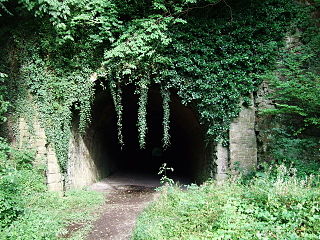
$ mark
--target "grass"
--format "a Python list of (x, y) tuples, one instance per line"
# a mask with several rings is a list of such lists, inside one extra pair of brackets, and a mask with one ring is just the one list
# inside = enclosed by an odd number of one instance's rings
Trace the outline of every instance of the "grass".
[(90, 223), (96, 216), (93, 212), (97, 210), (104, 200), (103, 194), (86, 190), (79, 190), (67, 191), (63, 198), (56, 193), (46, 191), (43, 177), (34, 170), (17, 171), (15, 179), (22, 188), (21, 192), (23, 200), (23, 213), (9, 226), (0, 230), (0, 239), (3, 240), (28, 240), (59, 239), (68, 232), (66, 228), (69, 224), (76, 223), (83, 224), (84, 228), (74, 233), (69, 239), (77, 240), (82, 239), (86, 233), (90, 228)]
[[(10, 146), (5, 140), (0, 138), (0, 240), (48, 240), (61, 239), (64, 235), (68, 234), (69, 239), (77, 240), (82, 239), (90, 229), (90, 224), (96, 216), (97, 210), (104, 201), (104, 197), (102, 193), (84, 190), (79, 190), (67, 191), (63, 198), (56, 193), (47, 191), (47, 187), (45, 183), (45, 168), (38, 165), (34, 165), (35, 152), (28, 149), (17, 149)], [(83, 226), (80, 230), (70, 234), (66, 228), (71, 224), (76, 224)]]
[(134, 233), (133, 240), (201, 240), (228, 239), (232, 240), (241, 239), (263, 239), (267, 240), (272, 239), (320, 239), (320, 187), (312, 177), (303, 179), (296, 177), (295, 171), (281, 165), (260, 176), (245, 183), (240, 179), (234, 179), (222, 184), (218, 184), (214, 181), (208, 182), (201, 186), (190, 185), (186, 191), (176, 186), (166, 187), (161, 190), (160, 198), (146, 209), (139, 218)]

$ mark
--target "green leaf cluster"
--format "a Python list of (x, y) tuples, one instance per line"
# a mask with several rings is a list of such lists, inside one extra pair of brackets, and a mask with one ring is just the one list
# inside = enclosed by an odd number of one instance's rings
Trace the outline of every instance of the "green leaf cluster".
[(5, 100), (5, 95), (6, 91), (5, 82), (7, 78), (7, 75), (3, 73), (0, 72), (0, 124), (6, 120), (5, 114), (8, 108), (8, 106), (9, 102)]
[[(2, 0), (1, 4), (16, 17), (21, 18), (14, 22), (10, 21), (14, 17), (4, 11), (1, 17), (6, 25), (1, 27), (0, 37), (5, 46), (11, 45), (16, 55), (10, 58), (0, 56), (2, 69), (8, 69), (8, 97), (14, 108), (19, 104), (19, 96), (11, 97), (18, 94), (22, 98), (28, 98), (27, 92), (31, 92), (38, 109), (50, 143), (54, 144), (62, 170), (66, 171), (68, 146), (72, 116), (76, 109), (80, 114), (80, 128), (83, 133), (90, 120), (91, 103), (94, 97), (94, 81), (90, 80), (93, 73), (105, 84), (112, 95), (118, 119), (117, 123), (119, 142), (123, 146), (122, 129), (122, 111), (127, 106), (122, 106), (122, 87), (133, 84), (139, 97), (137, 121), (137, 139), (143, 149), (148, 127), (147, 105), (149, 88), (165, 89), (167, 93), (163, 95), (163, 143), (165, 147), (169, 144), (170, 112), (170, 94), (177, 94), (182, 102), (196, 111), (200, 122), (204, 125), (209, 141), (225, 139), (231, 122), (239, 113), (241, 104), (248, 105), (252, 94), (266, 74), (274, 71), (284, 45), (285, 36), (298, 28), (303, 28), (306, 39), (312, 32), (311, 7), (291, 0), (244, 1), (240, 3), (236, 1), (193, 0), (171, 1), (154, 0), (150, 1), (75, 0), (55, 1)], [(307, 96), (299, 95), (302, 103), (312, 100), (316, 104), (317, 93), (311, 93)], [(313, 123), (318, 121), (317, 117), (312, 116), (306, 120)], [(317, 82), (317, 75), (310, 76), (309, 82)], [(301, 61), (292, 59), (295, 65), (300, 69)], [(310, 48), (309, 58), (313, 57), (314, 49)], [(301, 72), (300, 81), (304, 81), (305, 72)], [(301, 112), (298, 105), (290, 110)], [(3, 46), (0, 50), (7, 55), (9, 51), (5, 51)], [(283, 101), (282, 106), (290, 105)]]
[(40, 166), (34, 164), (35, 152), (25, 149), (17, 149), (9, 145), (4, 139), (0, 138), (0, 239), (60, 239), (63, 235), (68, 233), (66, 224), (71, 222), (76, 223), (88, 225), (73, 235), (74, 239), (82, 239), (88, 229), (89, 224), (95, 217), (91, 214), (104, 200), (103, 194), (84, 190), (72, 191), (67, 191), (63, 198), (57, 194), (52, 192), (48, 192), (46, 187), (44, 169)]
[(240, 179), (234, 179), (223, 184), (209, 181), (201, 186), (190, 185), (187, 190), (175, 186), (162, 188), (159, 198), (146, 209), (139, 217), (133, 236), (133, 240), (188, 239), (211, 239), (215, 240), (242, 239), (253, 240), (272, 239), (318, 239), (320, 227), (320, 215), (319, 202), (320, 198), (319, 181), (311, 178), (299, 179), (295, 174), (297, 170), (288, 168), (283, 165), (279, 165), (266, 172), (261, 173), (247, 184), (243, 184)]
[(22, 170), (31, 169), (32, 163), (34, 159), (34, 153), (30, 151), (20, 150), (15, 149), (10, 146), (3, 138), (0, 138), (0, 232), (6, 227), (7, 227), (21, 215), (24, 211), (24, 206), (23, 208), (24, 200), (22, 194), (23, 190), (21, 184), (21, 178), (15, 173), (19, 170), (24, 171)]
[[(285, 41), (286, 43), (283, 49), (281, 49), (281, 56), (278, 61), (278, 68), (273, 73), (267, 73), (265, 79), (269, 81), (272, 91), (270, 97), (275, 103), (276, 108), (262, 111), (263, 113), (279, 115), (287, 119), (295, 120), (295, 123), (291, 122), (289, 125), (295, 127), (297, 132), (304, 133), (306, 129), (320, 129), (320, 117), (319, 113), (320, 107), (320, 62), (319, 58), (320, 54), (320, 41), (319, 18), (310, 18), (310, 10), (302, 9), (297, 13), (299, 17), (295, 19), (293, 23), (296, 28), (287, 34)], [(311, 9), (312, 15), (316, 17), (320, 4), (316, 1)]]

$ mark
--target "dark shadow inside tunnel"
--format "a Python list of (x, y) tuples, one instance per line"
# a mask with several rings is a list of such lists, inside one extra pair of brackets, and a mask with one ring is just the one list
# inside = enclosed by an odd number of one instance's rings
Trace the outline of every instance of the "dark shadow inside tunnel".
[(148, 129), (146, 139), (146, 146), (144, 150), (139, 148), (137, 124), (138, 95), (134, 94), (134, 87), (128, 86), (123, 89), (123, 127), (122, 131), (124, 140), (124, 145), (122, 149), (118, 141), (117, 134), (117, 117), (110, 94), (106, 91), (99, 88), (96, 89), (96, 96), (93, 104), (92, 115), (92, 122), (87, 132), (93, 137), (87, 138), (86, 143), (91, 145), (91, 157), (94, 161), (97, 167), (101, 177), (106, 177), (116, 172), (122, 171), (137, 174), (144, 174), (157, 176), (160, 166), (164, 163), (175, 170), (172, 174), (169, 170), (167, 174), (169, 177), (184, 183), (188, 183), (195, 182), (199, 183), (205, 178), (207, 165), (206, 154), (202, 127), (201, 127), (193, 110), (181, 104), (180, 100), (175, 93), (171, 93), (170, 114), (170, 133), (171, 145), (165, 150), (162, 149), (163, 128), (162, 125), (163, 116), (162, 99), (159, 89), (153, 88), (149, 90), (147, 109), (147, 119)]

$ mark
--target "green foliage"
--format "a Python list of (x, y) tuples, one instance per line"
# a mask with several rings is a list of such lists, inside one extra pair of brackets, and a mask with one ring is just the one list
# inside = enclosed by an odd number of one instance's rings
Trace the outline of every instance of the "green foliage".
[(83, 190), (77, 191), (67, 191), (65, 197), (59, 196), (51, 192), (47, 192), (47, 188), (45, 182), (43, 169), (31, 165), (34, 159), (34, 153), (26, 150), (18, 150), (11, 147), (2, 139), (0, 139), (0, 239), (40, 239), (59, 239), (59, 235), (66, 233), (65, 224), (77, 222), (88, 225), (95, 216), (91, 214), (104, 200), (103, 194)]
[(9, 154), (11, 150), (10, 146), (5, 142), (3, 138), (0, 138), (0, 173), (1, 175), (5, 173), (6, 173), (6, 171), (12, 167), (11, 164), (12, 166), (11, 162), (8, 161), (9, 155)]
[[(237, 180), (232, 180), (223, 184), (217, 184), (213, 182), (208, 182), (199, 187), (194, 185), (189, 186), (188, 190), (182, 190), (176, 187), (168, 187), (163, 190), (158, 200), (149, 206), (139, 218), (134, 234), (133, 239), (147, 240), (166, 239), (246, 239), (317, 239), (320, 225), (320, 215), (319, 206), (320, 194), (319, 187), (315, 187), (316, 182), (312, 179), (298, 179), (295, 175), (295, 170), (286, 168), (283, 164), (272, 170), (254, 179), (247, 185), (240, 184)], [(275, 176), (270, 172), (276, 172)]]
[[(10, 15), (12, 15), (12, 13), (8, 11), (8, 10), (5, 6), (3, 2), (6, 2), (8, 0), (0, 0), (0, 9), (4, 11), (6, 13)], [(0, 18), (2, 15), (0, 11), (0, 13)]]
[(14, 220), (16, 220), (23, 211), (22, 200), (20, 194), (21, 189), (19, 187), (15, 180), (14, 176), (2, 176), (0, 179), (0, 231), (5, 227), (9, 226)]
[(320, 155), (320, 139), (315, 137), (301, 137), (299, 138), (295, 135), (291, 131), (278, 128), (279, 129), (272, 129), (271, 132), (270, 143), (270, 147), (269, 151), (271, 155), (274, 160), (267, 165), (278, 164), (283, 164), (288, 167), (292, 167), (298, 169), (297, 176), (301, 177), (313, 175), (318, 175), (320, 168), (320, 161), (319, 163)]
[[(49, 141), (55, 148), (62, 170), (66, 172), (68, 144), (73, 110), (80, 110), (80, 131), (84, 132), (90, 120), (91, 104), (94, 96), (94, 83), (89, 78), (94, 73), (109, 86), (117, 115), (118, 138), (120, 145), (124, 145), (122, 133), (122, 88), (128, 84), (135, 85), (135, 92), (139, 95), (137, 123), (138, 140), (141, 148), (145, 146), (148, 126), (147, 115), (148, 88), (155, 86), (178, 93), (182, 103), (187, 104), (197, 111), (200, 120), (206, 127), (209, 141), (225, 139), (232, 120), (238, 115), (241, 102), (245, 105), (250, 104), (250, 96), (265, 75), (273, 71), (277, 66), (277, 61), (281, 56), (280, 51), (284, 45), (284, 36), (298, 28), (303, 30), (304, 40), (313, 34), (310, 7), (290, 0), (245, 1), (240, 3), (233, 1), (200, 0), (168, 1), (157, 0), (149, 1), (76, 0), (58, 1), (37, 1), (21, 0), (19, 7), (15, 7), (14, 0), (2, 0), (1, 4), (10, 12), (23, 18), (23, 22), (7, 24), (5, 29), (12, 29), (12, 34), (4, 31), (2, 39), (6, 39), (14, 47), (18, 64), (13, 64), (11, 59), (0, 61), (0, 70), (9, 68), (11, 73), (8, 77), (9, 97), (12, 106), (23, 105), (24, 101), (19, 101), (11, 95), (21, 94), (20, 98), (30, 98), (26, 92), (31, 92), (40, 114)], [(279, 103), (282, 108), (304, 115), (307, 123), (315, 125), (318, 121), (317, 88), (313, 88), (318, 80), (317, 76), (301, 71), (298, 77), (300, 85), (294, 85), (301, 92), (287, 91), (300, 97), (298, 105), (289, 104), (286, 100)], [(163, 147), (167, 148), (170, 143), (169, 128), (169, 95), (162, 93), (163, 101)], [(310, 46), (316, 46), (317, 41), (313, 38), (306, 42), (308, 50), (301, 60), (293, 59), (286, 61), (295, 63), (295, 68), (305, 67), (316, 53), (316, 48)], [(310, 101), (313, 108), (304, 109), (302, 105)], [(10, 22), (10, 15), (5, 13), (0, 17)], [(313, 90), (307, 95), (302, 96), (301, 91)], [(291, 79), (292, 73), (286, 75)], [(279, 92), (279, 96), (287, 96)], [(288, 86), (278, 86), (282, 89)], [(0, 95), (0, 107), (2, 102)]]
[[(16, 150), (8, 145), (4, 140), (5, 139), (0, 138), (0, 230), (8, 226), (20, 216), (24, 212), (24, 208), (23, 206), (24, 202), (23, 193), (25, 191), (21, 183), (22, 173), (18, 173), (17, 170), (21, 170), (23, 169), (30, 168), (32, 162), (34, 158), (33, 152)], [(28, 181), (30, 185), (33, 181)]]
[(161, 184), (165, 184), (171, 186), (175, 185), (174, 184), (174, 180), (168, 177), (167, 174), (168, 171), (172, 172), (175, 170), (172, 168), (167, 166), (167, 163), (163, 163), (161, 167), (159, 169), (158, 175), (161, 175), (160, 182)]
[(139, 83), (140, 87), (137, 93), (140, 94), (138, 104), (139, 102), (138, 111), (138, 120), (137, 124), (138, 130), (139, 137), (138, 135), (140, 147), (141, 149), (145, 148), (146, 143), (145, 140), (146, 135), (147, 131), (148, 130), (146, 117), (147, 113), (147, 106), (149, 81), (142, 81)]
[[(295, 20), (295, 16), (303, 6), (287, 1), (280, 1), (276, 3), (272, 1), (253, 1), (250, 5), (246, 4), (240, 5), (232, 4), (232, 21), (230, 21), (230, 12), (221, 6), (217, 11), (209, 7), (207, 17), (202, 17), (199, 12), (190, 10), (191, 12), (188, 17), (173, 18), (174, 13), (167, 16), (150, 15), (148, 19), (142, 19), (131, 21), (122, 35), (105, 53), (104, 67), (109, 80), (115, 78), (118, 83), (126, 84), (132, 83), (139, 87), (140, 78), (146, 78), (152, 80), (152, 82), (168, 88), (176, 89), (183, 103), (195, 104), (202, 122), (208, 126), (208, 135), (214, 138), (223, 138), (227, 131), (231, 121), (239, 113), (239, 104), (241, 99), (248, 104), (250, 93), (255, 90), (260, 80), (260, 75), (275, 67), (277, 52), (283, 44), (283, 38), (291, 26), (290, 22)], [(156, 2), (156, 8), (164, 11), (168, 9), (163, 2)]]
[(4, 96), (6, 92), (5, 81), (6, 80), (8, 76), (5, 74), (0, 72), (0, 124), (4, 122), (6, 119), (4, 115), (6, 113), (8, 106), (8, 101), (5, 101), (5, 97)]
[(320, 19), (312, 19), (308, 18), (306, 13), (302, 10), (296, 24), (297, 28), (286, 38), (286, 46), (282, 53), (281, 61), (278, 62), (280, 66), (275, 73), (268, 77), (274, 92), (270, 97), (276, 101), (276, 109), (272, 109), (264, 111), (265, 113), (272, 114), (285, 115), (291, 118), (301, 119), (304, 124), (296, 125), (301, 131), (306, 127), (313, 127), (320, 128), (320, 117), (319, 113), (320, 107), (320, 79), (319, 75), (320, 69), (320, 62), (319, 58), (320, 50), (320, 31), (318, 25)]
[(35, 153), (34, 151), (21, 149), (16, 149), (12, 147), (2, 138), (0, 138), (0, 176), (8, 175), (9, 174), (10, 176), (10, 172), (14, 172), (16, 170), (31, 169), (32, 167), (32, 162), (34, 161)]
[(115, 105), (115, 110), (117, 114), (117, 120), (118, 136), (118, 140), (122, 148), (124, 144), (122, 130), (122, 115), (123, 111), (122, 100), (122, 89), (115, 83), (111, 81), (109, 85), (110, 87), (110, 91), (113, 99), (114, 107)]
[[(61, 236), (67, 233), (66, 226), (71, 223), (77, 223), (85, 225), (84, 230), (89, 230), (91, 221), (95, 219), (96, 216), (92, 214), (93, 210), (96, 210), (99, 205), (103, 203), (104, 197), (102, 194), (83, 190), (78, 190), (76, 191), (68, 191), (63, 198), (53, 193), (45, 192), (38, 193), (33, 196), (28, 198), (29, 204), (25, 205), (25, 213), (19, 219), (12, 223), (10, 227), (3, 229), (0, 239), (18, 239), (16, 240), (33, 239), (37, 240), (44, 239), (61, 239)], [(73, 234), (72, 239), (83, 239), (85, 232), (83, 231), (78, 233)]]
[[(104, 56), (105, 61), (103, 63), (105, 73), (104, 74), (109, 81), (113, 81), (120, 87), (124, 84), (134, 83), (136, 86), (136, 94), (139, 94), (139, 101), (137, 121), (138, 135), (138, 140), (141, 148), (145, 148), (145, 138), (147, 131), (147, 122), (146, 117), (147, 113), (146, 109), (147, 103), (147, 96), (152, 74), (155, 74), (155, 70), (153, 64), (155, 59), (162, 57), (157, 53), (158, 49), (168, 46), (170, 40), (166, 35), (167, 25), (172, 19), (171, 17), (163, 19), (159, 22), (159, 16), (151, 16), (148, 18), (138, 19), (128, 23), (126, 30), (121, 36), (113, 45), (113, 47), (105, 51)], [(122, 131), (118, 123), (118, 132)], [(118, 106), (116, 104), (116, 110), (120, 110)], [(114, 99), (115, 99), (114, 94), (111, 92)], [(119, 112), (117, 111), (119, 121)]]
[[(275, 90), (273, 97), (276, 101), (276, 109), (265, 110), (264, 113), (273, 114), (289, 115), (289, 116), (303, 119), (303, 127), (316, 126), (314, 127), (320, 128), (320, 118), (319, 114), (320, 106), (320, 79), (319, 74), (309, 71), (303, 70), (305, 63), (300, 57), (302, 56), (288, 56), (285, 61), (285, 68), (289, 67), (281, 71), (283, 78), (272, 78), (272, 85)], [(314, 58), (315, 56), (311, 55), (306, 58)]]
[[(30, 91), (33, 96), (43, 124), (46, 130), (46, 134), (50, 143), (54, 146), (60, 165), (62, 171), (66, 171), (67, 162), (67, 158), (73, 109), (79, 110), (80, 120), (79, 128), (81, 132), (84, 132), (91, 118), (91, 104), (93, 100), (93, 83), (90, 79), (91, 70), (85, 66), (82, 66), (81, 70), (73, 69), (73, 71), (64, 69), (57, 69), (53, 70), (50, 65), (52, 62), (42, 59), (39, 55), (39, 50), (37, 47), (37, 43), (31, 40), (30, 42), (18, 42), (17, 44), (24, 44), (28, 46), (28, 53), (24, 56), (27, 60), (21, 67), (21, 81), (26, 84), (26, 89)], [(24, 86), (20, 84), (20, 89)]]
[(5, 174), (0, 175), (0, 232), (4, 231), (19, 219), (23, 218), (28, 210), (28, 204), (33, 203), (33, 198), (42, 193), (46, 191), (45, 181), (43, 172), (38, 169), (24, 169), (20, 168), (20, 170), (9, 168)]
[(169, 104), (171, 99), (170, 98), (170, 90), (168, 89), (161, 89), (161, 93), (163, 101), (162, 106), (163, 104), (163, 137), (162, 141), (164, 149), (168, 148), (170, 145), (170, 136), (169, 132), (170, 128), (170, 108)]

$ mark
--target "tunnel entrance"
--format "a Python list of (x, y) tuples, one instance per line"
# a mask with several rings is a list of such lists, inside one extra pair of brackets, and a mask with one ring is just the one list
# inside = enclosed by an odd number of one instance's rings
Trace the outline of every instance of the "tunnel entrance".
[(107, 91), (100, 89), (96, 89), (96, 97), (93, 104), (92, 113), (92, 122), (87, 132), (87, 136), (84, 141), (90, 151), (90, 155), (94, 162), (100, 177), (104, 178), (117, 172), (122, 172), (157, 176), (160, 166), (165, 163), (174, 169), (173, 173), (168, 172), (169, 177), (184, 183), (200, 183), (206, 176), (207, 163), (206, 152), (203, 133), (202, 129), (193, 110), (181, 104), (180, 100), (175, 93), (171, 93), (170, 114), (170, 127), (171, 145), (165, 150), (162, 149), (163, 126), (162, 125), (163, 116), (162, 99), (159, 89), (155, 88), (150, 89), (148, 94), (147, 115), (148, 132), (146, 138), (146, 146), (144, 150), (139, 148), (137, 124), (138, 95), (134, 94), (134, 87), (128, 86), (123, 89), (123, 131), (124, 145), (122, 149), (118, 141), (117, 134), (117, 118), (111, 96)]

